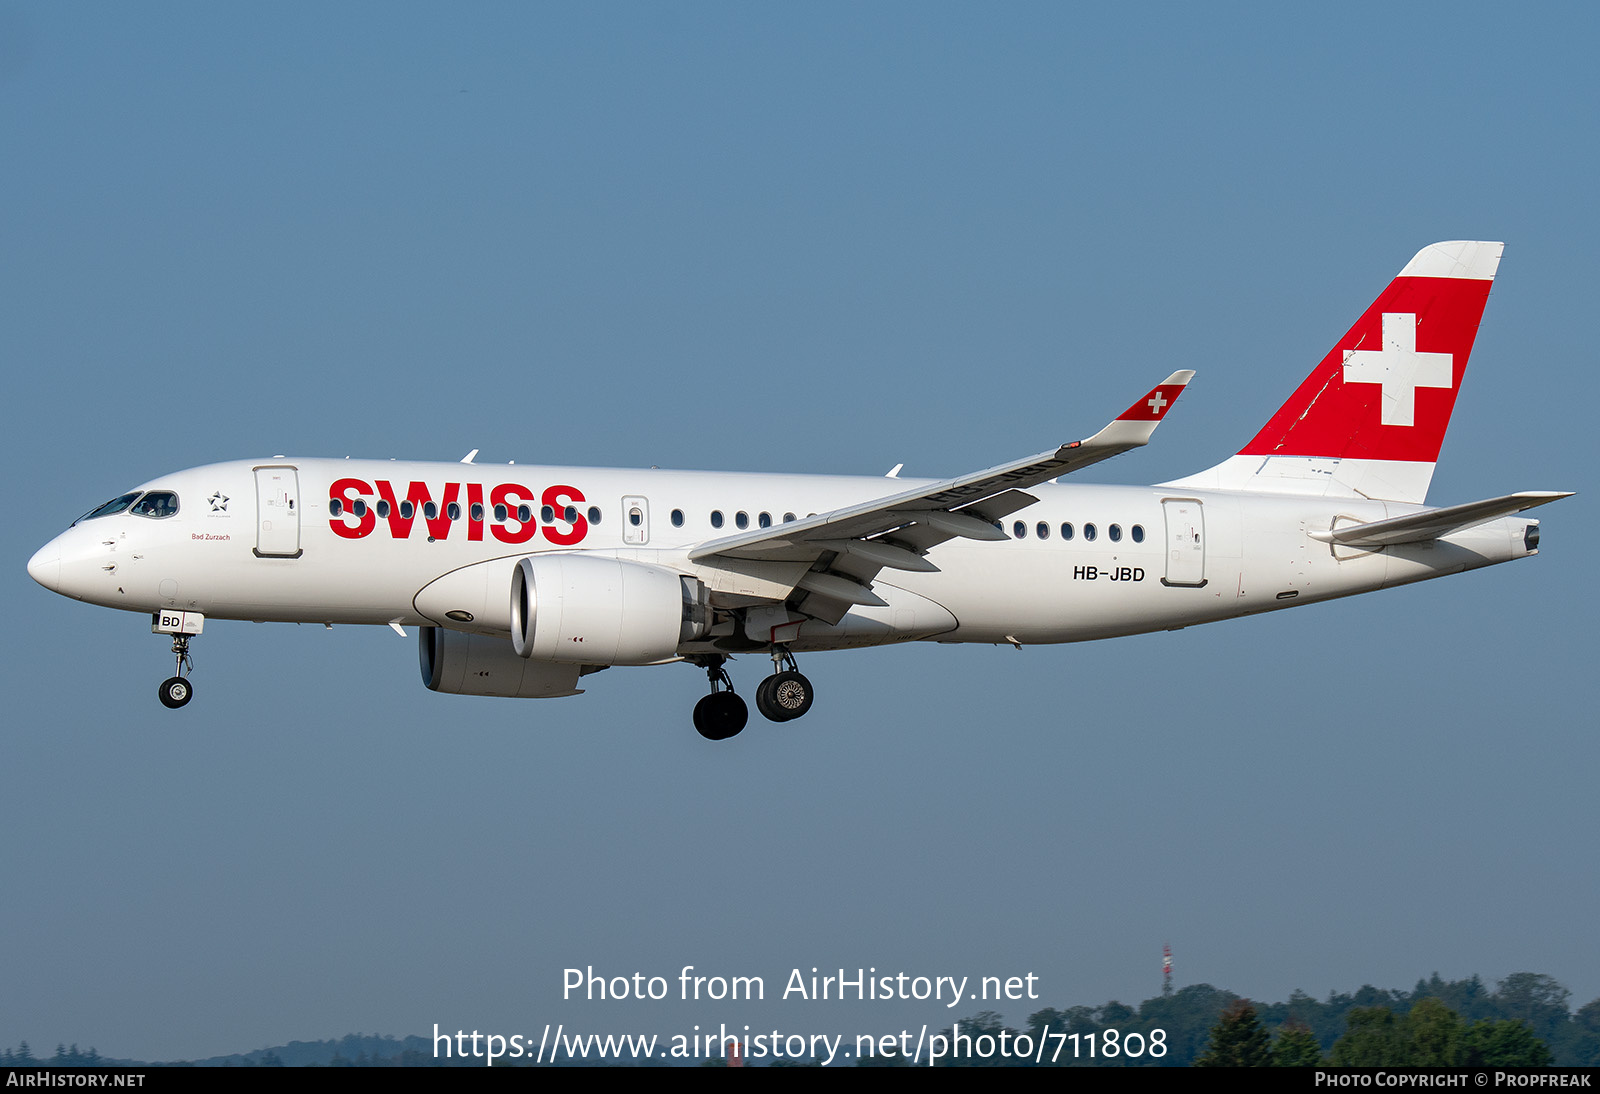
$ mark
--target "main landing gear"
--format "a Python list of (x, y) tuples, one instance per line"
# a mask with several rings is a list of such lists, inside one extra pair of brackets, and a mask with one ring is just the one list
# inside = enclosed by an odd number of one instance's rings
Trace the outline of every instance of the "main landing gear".
[(187, 675), (192, 672), (193, 667), (189, 652), (189, 634), (174, 634), (172, 651), (176, 658), (176, 675), (163, 681), (158, 690), (158, 696), (162, 704), (170, 709), (181, 708), (189, 702), (193, 693), (192, 686)]
[(693, 719), (696, 730), (708, 740), (723, 740), (738, 734), (746, 725), (748, 718), (748, 704), (734, 692), (732, 682), (724, 666), (726, 657), (717, 657), (704, 664), (710, 681), (711, 693), (700, 700), (694, 708)]
[(801, 717), (810, 709), (813, 699), (813, 691), (809, 680), (798, 671), (794, 658), (785, 646), (774, 645), (771, 652), (775, 674), (766, 677), (756, 689), (756, 707), (764, 717), (775, 722), (784, 722)]
[[(701, 699), (694, 708), (693, 719), (696, 730), (708, 740), (723, 740), (733, 737), (745, 728), (748, 720), (748, 705), (734, 692), (732, 680), (724, 667), (728, 657), (720, 655), (694, 661), (706, 669), (712, 692)], [(775, 646), (771, 649), (775, 672), (761, 682), (756, 691), (756, 708), (766, 718), (775, 722), (786, 722), (802, 716), (811, 708), (814, 693), (809, 680), (797, 670), (794, 658), (785, 646)]]

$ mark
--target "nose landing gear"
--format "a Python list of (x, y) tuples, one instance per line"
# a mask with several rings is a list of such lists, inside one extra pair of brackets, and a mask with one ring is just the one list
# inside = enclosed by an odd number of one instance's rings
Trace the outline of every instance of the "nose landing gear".
[(158, 690), (158, 696), (162, 704), (170, 709), (182, 708), (192, 699), (193, 690), (187, 675), (193, 670), (192, 660), (189, 654), (189, 635), (180, 633), (174, 635), (172, 651), (176, 659), (176, 675), (163, 681)]
[(189, 702), (194, 693), (188, 677), (194, 668), (189, 653), (190, 637), (203, 632), (204, 615), (198, 612), (165, 609), (152, 613), (152, 632), (172, 635), (172, 652), (176, 659), (176, 674), (162, 682), (158, 689), (158, 696), (162, 704), (170, 709), (181, 708)]

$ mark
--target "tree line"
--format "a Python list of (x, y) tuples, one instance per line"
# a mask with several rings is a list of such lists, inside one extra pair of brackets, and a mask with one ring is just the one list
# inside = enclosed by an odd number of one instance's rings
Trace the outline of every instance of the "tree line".
[(1346, 1017), (1346, 1031), (1325, 1054), (1309, 1027), (1291, 1022), (1269, 1035), (1249, 1000), (1238, 1000), (1226, 1010), (1211, 1031), (1207, 1048), (1193, 1063), (1200, 1067), (1276, 1066), (1283, 1067), (1341, 1066), (1358, 1067), (1545, 1067), (1554, 1062), (1552, 1052), (1525, 1021), (1507, 1019), (1466, 1022), (1438, 998), (1423, 998), (1402, 1016), (1383, 1006), (1353, 1008)]
[[(1193, 985), (1129, 1006), (1114, 1000), (1098, 1007), (1045, 1008), (1030, 1015), (1023, 1029), (1008, 1028), (994, 1012), (982, 1012), (958, 1024), (967, 1035), (1028, 1035), (1035, 1046), (1048, 1037), (1044, 1067), (1057, 1044), (1065, 1046), (1052, 1066), (1183, 1066), (1218, 1063), (1289, 1066), (1398, 1066), (1436, 1064), (1499, 1066), (1600, 1065), (1600, 998), (1572, 1012), (1569, 991), (1549, 975), (1521, 972), (1505, 977), (1491, 991), (1478, 976), (1451, 981), (1433, 975), (1408, 992), (1364, 986), (1354, 993), (1332, 993), (1323, 1001), (1296, 990), (1284, 1003), (1255, 1003), (1207, 984)], [(1088, 1056), (1083, 1046), (1113, 1030), (1124, 1044), (1129, 1033), (1139, 1034), (1146, 1044), (1156, 1029), (1164, 1032), (1164, 1054)], [(996, 1057), (948, 1061), (949, 1066), (1027, 1066), (1030, 1062)]]

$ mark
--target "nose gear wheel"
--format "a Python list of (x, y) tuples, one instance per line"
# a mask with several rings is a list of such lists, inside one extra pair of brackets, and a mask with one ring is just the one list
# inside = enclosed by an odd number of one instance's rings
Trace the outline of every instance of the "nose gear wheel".
[(177, 709), (187, 704), (192, 697), (192, 688), (187, 678), (175, 676), (167, 679), (160, 686), (158, 690), (158, 696), (163, 705), (171, 709)]

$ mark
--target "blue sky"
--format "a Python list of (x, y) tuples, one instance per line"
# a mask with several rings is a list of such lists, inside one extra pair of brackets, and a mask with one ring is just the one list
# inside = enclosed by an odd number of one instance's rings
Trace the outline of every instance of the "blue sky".
[[(191, 1057), (358, 1031), (685, 1030), (697, 1022), (884, 1033), (981, 1009), (772, 1001), (791, 967), (1039, 977), (1040, 1000), (997, 1007), (1017, 1024), (1033, 1009), (1154, 995), (1164, 941), (1176, 950), (1178, 984), (1206, 981), (1264, 1000), (1445, 976), (1547, 971), (1584, 1002), (1598, 996), (1593, 583), (1582, 560), (1599, 531), (1592, 502), (1597, 147), (1593, 8), (958, 5), (148, 5), (11, 3), (0, 8), (0, 353), (10, 518), (1, 531), (16, 618), (4, 641), (9, 711), (0, 812), (0, 1042), (76, 1041), (116, 1056)], [(26, 557), (88, 507), (176, 467), (276, 453), (640, 466), (951, 476), (1086, 434), (1175, 367), (1199, 376), (1153, 445), (1092, 470), (1091, 481), (1152, 482), (1204, 468), (1240, 447), (1417, 248), (1453, 238), (1505, 239), (1508, 246), (1429, 500), (1446, 505), (1525, 488), (1584, 491), (1546, 510), (1540, 558), (1417, 587), (1178, 633), (1059, 648), (921, 647), (809, 658), (820, 698), (807, 719), (710, 746), (687, 723), (704, 677), (681, 667), (605, 672), (580, 699), (523, 703), (432, 695), (417, 680), (415, 646), (386, 631), (215, 623), (196, 644), (197, 700), (175, 716), (155, 702), (169, 656), (144, 620), (65, 601), (27, 579)], [(767, 979), (769, 1002), (740, 1007), (562, 1001), (562, 968), (669, 975), (684, 966)]]

